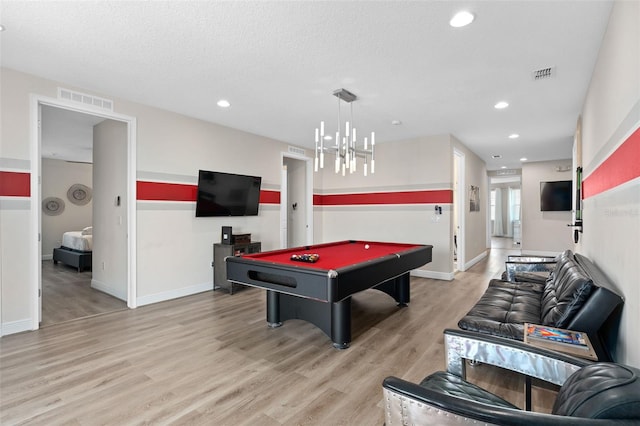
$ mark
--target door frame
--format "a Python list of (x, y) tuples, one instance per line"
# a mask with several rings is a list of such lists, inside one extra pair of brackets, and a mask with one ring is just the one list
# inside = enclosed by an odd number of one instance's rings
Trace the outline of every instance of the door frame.
[(305, 235), (306, 244), (310, 245), (313, 244), (314, 215), (313, 202), (313, 159), (306, 156), (289, 152), (281, 152), (280, 168), (284, 171), (281, 174), (281, 192), (280, 215), (281, 224), (280, 227), (280, 244), (283, 248), (287, 246), (287, 238), (286, 233), (283, 237), (282, 226), (282, 221), (286, 220), (288, 226), (288, 205), (286, 202), (287, 197), (282, 197), (283, 191), (288, 191), (287, 174), (285, 167), (285, 158), (300, 160), (305, 162), (305, 199), (307, 207), (306, 212), (306, 237)]
[(465, 203), (466, 199), (465, 186), (465, 153), (455, 148), (453, 149), (454, 161), (456, 162), (455, 169), (458, 175), (454, 177), (454, 183), (456, 186), (455, 196), (456, 198), (454, 202), (458, 218), (458, 230), (454, 229), (454, 234), (457, 235), (457, 270), (462, 272), (466, 270), (465, 259)]
[(31, 203), (30, 227), (33, 238), (30, 251), (30, 260), (29, 264), (33, 265), (28, 286), (30, 294), (32, 330), (38, 330), (41, 317), (41, 231), (41, 176), (42, 172), (41, 159), (41, 106), (44, 105), (67, 110), (101, 117), (122, 122), (127, 125), (127, 244), (128, 255), (127, 278), (127, 306), (134, 309), (137, 305), (136, 271), (136, 243), (137, 239), (136, 208), (136, 171), (137, 119), (134, 117), (96, 108), (79, 103), (30, 93), (29, 108), (29, 116), (31, 163), (30, 199)]

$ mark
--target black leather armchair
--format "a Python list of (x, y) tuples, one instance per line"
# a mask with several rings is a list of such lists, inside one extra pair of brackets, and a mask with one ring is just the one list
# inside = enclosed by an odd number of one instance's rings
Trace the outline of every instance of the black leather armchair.
[[(613, 363), (597, 363), (530, 346), (519, 341), (458, 330), (445, 330), (446, 363), (448, 371), (433, 373), (418, 384), (406, 381), (396, 377), (387, 377), (383, 383), (386, 425), (402, 424), (423, 425), (474, 424), (479, 423), (496, 425), (640, 425), (640, 369)], [(465, 380), (465, 359), (496, 365), (561, 386), (552, 413), (548, 414), (525, 411), (495, 395)]]

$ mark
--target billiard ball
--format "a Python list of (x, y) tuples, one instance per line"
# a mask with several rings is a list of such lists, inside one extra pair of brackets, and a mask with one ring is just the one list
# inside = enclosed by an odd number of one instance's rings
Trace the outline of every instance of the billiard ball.
[(370, 247), (369, 244), (365, 244), (364, 248), (367, 249), (371, 248)]

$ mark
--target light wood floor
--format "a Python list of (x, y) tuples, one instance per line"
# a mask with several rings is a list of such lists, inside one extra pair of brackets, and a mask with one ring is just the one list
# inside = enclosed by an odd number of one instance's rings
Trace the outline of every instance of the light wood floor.
[(54, 264), (52, 260), (44, 260), (42, 264), (42, 320), (39, 326), (44, 327), (63, 322), (114, 311), (126, 309), (127, 306), (125, 302), (91, 287), (91, 271), (78, 272), (76, 268), (60, 263)]
[[(0, 339), (0, 423), (4, 425), (186, 424), (191, 425), (380, 425), (384, 423), (381, 381), (392, 374), (415, 382), (444, 366), (442, 329), (456, 326), (457, 321), (473, 304), (485, 289), (489, 278), (499, 275), (508, 250), (492, 249), (490, 256), (451, 282), (419, 278), (412, 279), (411, 303), (408, 308), (397, 308), (391, 297), (376, 291), (364, 291), (353, 300), (353, 340), (350, 349), (340, 351), (333, 348), (329, 338), (312, 325), (298, 320), (286, 321), (281, 328), (269, 329), (265, 322), (265, 293), (258, 289), (247, 289), (231, 295), (221, 292), (209, 292), (171, 301), (49, 326), (38, 331), (6, 336)], [(481, 365), (468, 369), (469, 379), (522, 407), (522, 379), (493, 367)], [(534, 396), (534, 409), (548, 412), (553, 391), (538, 389)]]

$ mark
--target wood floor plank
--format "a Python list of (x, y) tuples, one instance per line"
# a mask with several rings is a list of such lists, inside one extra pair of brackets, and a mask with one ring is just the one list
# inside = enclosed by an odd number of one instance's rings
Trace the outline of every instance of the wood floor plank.
[(41, 327), (114, 311), (127, 309), (126, 302), (91, 287), (92, 272), (88, 270), (79, 273), (77, 269), (61, 263), (54, 264), (52, 260), (43, 260), (42, 265), (42, 310)]
[[(121, 310), (48, 326), (36, 331), (7, 336), (0, 339), (0, 423), (4, 425), (184, 424), (223, 425), (325, 425), (382, 424), (384, 420), (381, 383), (385, 377), (392, 375), (417, 382), (432, 372), (444, 369), (443, 329), (456, 327), (457, 321), (483, 293), (490, 278), (500, 274), (504, 259), (510, 250), (498, 249), (468, 271), (457, 273), (453, 282), (412, 277), (410, 307), (399, 308), (391, 298), (377, 291), (367, 291), (355, 296), (353, 303), (353, 340), (350, 349), (335, 350), (329, 337), (313, 325), (300, 320), (285, 321), (282, 327), (272, 329), (266, 326), (265, 292), (259, 289), (247, 289), (231, 295), (223, 292), (209, 292), (129, 310)], [(469, 379), (522, 407), (522, 378), (482, 364), (468, 369)], [(551, 389), (535, 389), (534, 409), (548, 412), (555, 394)]]

